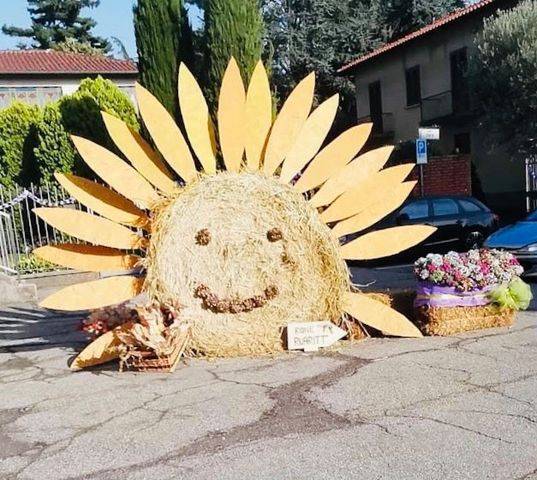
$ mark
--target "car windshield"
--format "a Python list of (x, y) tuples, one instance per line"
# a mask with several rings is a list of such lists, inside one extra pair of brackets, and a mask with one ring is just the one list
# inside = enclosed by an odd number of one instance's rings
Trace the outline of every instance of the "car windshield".
[(537, 210), (535, 210), (527, 216), (525, 220), (528, 221), (537, 221)]

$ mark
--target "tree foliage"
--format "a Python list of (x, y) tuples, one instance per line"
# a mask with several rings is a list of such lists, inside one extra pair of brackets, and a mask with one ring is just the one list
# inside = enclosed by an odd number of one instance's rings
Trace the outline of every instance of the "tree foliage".
[(35, 124), (39, 121), (40, 113), (38, 107), (19, 102), (12, 102), (10, 106), (0, 111), (0, 173), (0, 185), (8, 187), (15, 183), (24, 184), (29, 183), (35, 179), (33, 148), (35, 141)]
[(470, 69), (470, 76), (475, 104), (478, 109), (483, 129), (491, 144), (503, 144), (511, 147), (513, 154), (524, 156), (537, 156), (537, 144), (535, 138), (537, 130), (537, 1), (527, 0), (511, 10), (500, 12), (496, 15), (485, 20), (483, 29), (476, 41), (477, 51), (471, 60)]
[(177, 94), (177, 81), (180, 62), (185, 62), (187, 66), (192, 67), (193, 59), (192, 34), (185, 8), (182, 0), (139, 0), (134, 9), (134, 24), (139, 61), (140, 79), (141, 84), (153, 93), (166, 108), (172, 114), (179, 118)]
[(444, 14), (461, 5), (462, 0), (265, 0), (263, 9), (267, 32), (266, 39), (270, 51), (273, 57), (273, 76), (278, 89), (278, 97), (285, 97), (294, 86), (310, 71), (315, 71), (317, 75), (317, 92), (322, 99), (335, 92), (340, 92), (343, 97), (342, 106), (349, 122), (354, 122), (354, 88), (349, 78), (335, 75), (336, 70), (347, 62), (368, 52), (399, 35), (428, 23), (434, 18)]
[(458, 8), (465, 7), (464, 0), (389, 0), (381, 2), (383, 11), (384, 22), (389, 28), (391, 32), (390, 39), (395, 39), (430, 23), (436, 19)]
[(54, 44), (52, 48), (56, 51), (72, 53), (79, 53), (89, 55), (95, 55), (100, 56), (104, 54), (103, 50), (93, 47), (90, 43), (86, 42), (79, 42), (73, 38), (69, 38), (64, 41), (59, 43)]
[(35, 161), (39, 171), (39, 175), (41, 182), (48, 182), (52, 181), (54, 172), (60, 172), (67, 173), (75, 171), (80, 172), (80, 165), (75, 166), (75, 162), (80, 160), (72, 144), (67, 131), (63, 124), (61, 111), (59, 106), (59, 102), (53, 102), (48, 104), (43, 108), (43, 112), (39, 121), (36, 126), (36, 145), (34, 150)]
[(232, 55), (237, 61), (244, 81), (248, 81), (254, 68), (262, 53), (264, 27), (260, 9), (259, 0), (206, 0), (205, 10), (206, 67), (207, 71), (206, 88), (209, 102), (214, 106), (218, 98), (218, 91), (224, 72)]
[[(31, 48), (47, 49), (52, 48), (57, 44), (62, 43), (69, 39), (73, 39), (82, 44), (88, 44), (92, 47), (105, 51), (110, 50), (110, 45), (107, 40), (96, 36), (91, 33), (96, 24), (95, 20), (80, 15), (82, 8), (94, 8), (100, 4), (100, 0), (28, 0), (28, 10), (32, 23), (30, 29), (4, 25), (2, 29), (3, 33), (10, 36), (32, 39)], [(25, 44), (19, 45), (24, 48)]]

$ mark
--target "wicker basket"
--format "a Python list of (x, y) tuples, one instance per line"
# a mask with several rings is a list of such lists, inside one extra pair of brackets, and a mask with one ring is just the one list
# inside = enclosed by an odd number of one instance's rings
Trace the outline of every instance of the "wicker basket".
[(174, 350), (169, 355), (159, 357), (152, 351), (147, 351), (141, 350), (133, 352), (128, 361), (121, 364), (120, 369), (121, 371), (125, 365), (128, 369), (142, 372), (173, 373), (175, 370), (184, 352), (190, 338), (190, 329), (185, 329), (183, 333), (178, 337)]
[(464, 307), (431, 307), (423, 306), (415, 309), (415, 323), (425, 335), (438, 336), (445, 336), (454, 335), (462, 332), (488, 328), (500, 327), (513, 325), (516, 315), (515, 310), (504, 309), (491, 305), (486, 306)]

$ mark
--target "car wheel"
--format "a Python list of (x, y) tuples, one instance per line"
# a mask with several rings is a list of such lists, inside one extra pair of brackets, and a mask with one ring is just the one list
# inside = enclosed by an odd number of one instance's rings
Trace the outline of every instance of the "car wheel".
[(464, 245), (467, 250), (482, 248), (480, 247), (482, 246), (484, 241), (484, 237), (482, 233), (478, 231), (473, 231), (469, 233), (468, 234), (464, 241)]

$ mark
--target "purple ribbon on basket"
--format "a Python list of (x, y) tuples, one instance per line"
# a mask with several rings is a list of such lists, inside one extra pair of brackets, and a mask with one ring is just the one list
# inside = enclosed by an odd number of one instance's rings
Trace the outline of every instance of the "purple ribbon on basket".
[(483, 306), (489, 304), (490, 300), (487, 294), (495, 287), (491, 286), (464, 292), (466, 291), (460, 291), (453, 287), (446, 287), (438, 286), (428, 282), (418, 282), (417, 293), (414, 303), (415, 307), (427, 306), (434, 307), (464, 307)]

